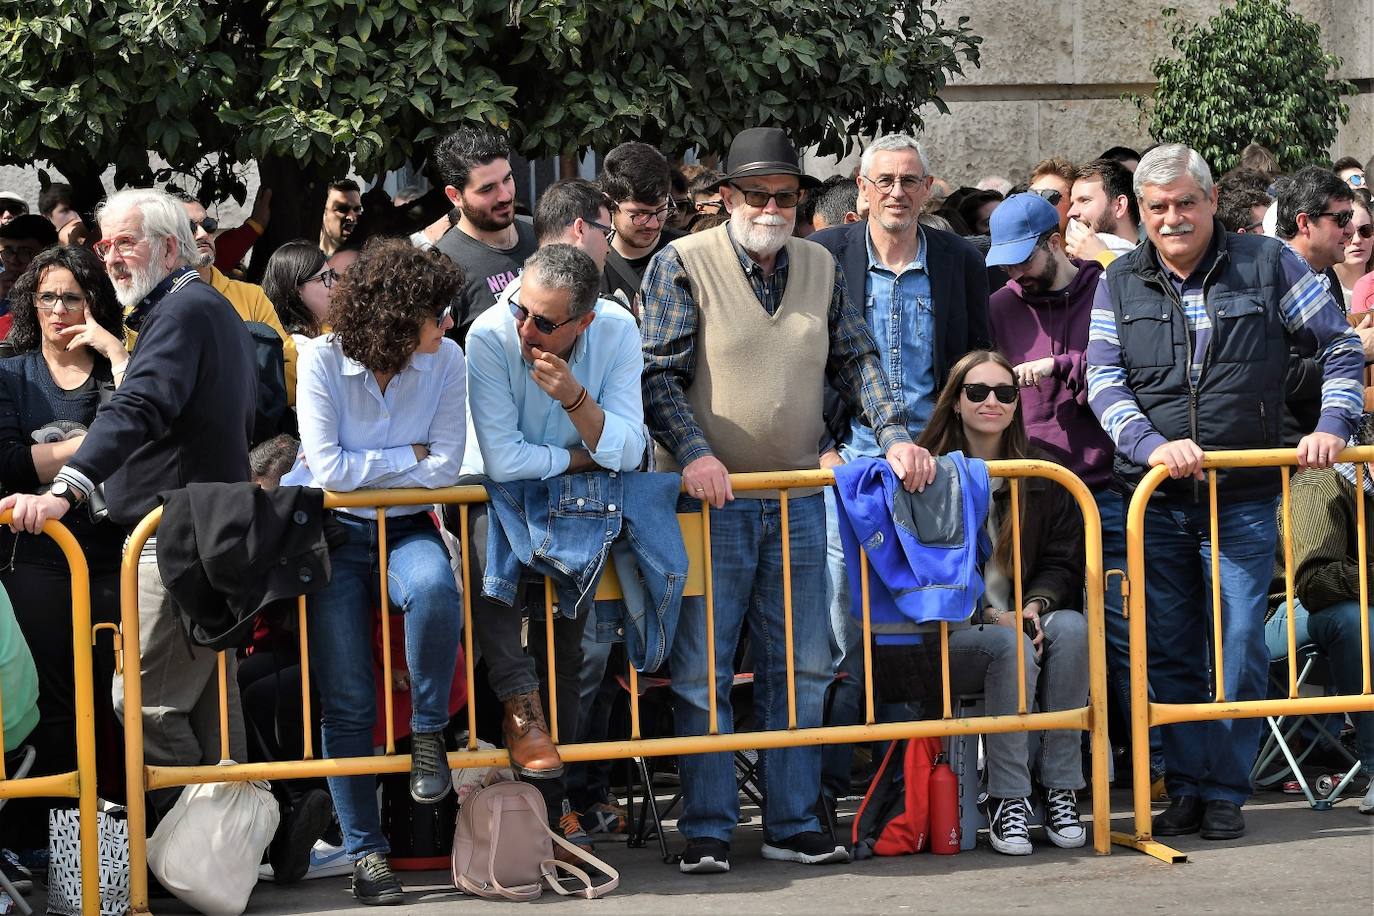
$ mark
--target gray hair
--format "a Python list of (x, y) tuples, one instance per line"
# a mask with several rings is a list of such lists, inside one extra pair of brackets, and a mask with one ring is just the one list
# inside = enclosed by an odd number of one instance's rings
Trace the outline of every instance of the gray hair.
[(525, 261), (523, 275), (526, 281), (533, 280), (543, 287), (553, 289), (566, 290), (569, 294), (569, 309), (570, 319), (580, 317), (592, 311), (598, 298), (601, 282), (601, 272), (597, 270), (595, 263), (588, 254), (573, 245), (559, 243), (543, 246)]
[(165, 238), (176, 238), (179, 260), (183, 265), (197, 267), (202, 259), (193, 236), (186, 210), (181, 202), (166, 192), (154, 189), (127, 189), (111, 195), (97, 209), (96, 218), (99, 223), (108, 214), (123, 213), (137, 208), (141, 215), (144, 235), (155, 248)]
[(919, 142), (913, 137), (907, 134), (896, 133), (879, 137), (863, 151), (860, 161), (859, 174), (864, 176), (868, 175), (875, 154), (880, 151), (915, 151), (921, 164), (923, 171), (926, 175), (930, 175), (930, 167), (926, 156)]
[(1210, 168), (1199, 152), (1183, 144), (1163, 144), (1147, 152), (1140, 160), (1134, 174), (1133, 187), (1137, 199), (1141, 198), (1146, 185), (1160, 186), (1170, 184), (1186, 175), (1194, 179), (1204, 194), (1210, 194), (1213, 187), (1213, 178)]

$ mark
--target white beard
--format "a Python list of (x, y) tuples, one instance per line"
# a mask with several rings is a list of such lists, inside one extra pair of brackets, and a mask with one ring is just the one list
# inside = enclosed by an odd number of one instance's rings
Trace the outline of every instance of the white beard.
[(765, 258), (770, 257), (781, 249), (792, 235), (795, 219), (772, 214), (762, 214), (753, 218), (746, 217), (742, 211), (737, 209), (730, 215), (730, 224), (735, 240), (750, 254)]
[(119, 304), (126, 308), (132, 308), (144, 300), (170, 272), (163, 268), (150, 264), (142, 268), (129, 270), (130, 276), (126, 279), (117, 279), (112, 273), (111, 278)]

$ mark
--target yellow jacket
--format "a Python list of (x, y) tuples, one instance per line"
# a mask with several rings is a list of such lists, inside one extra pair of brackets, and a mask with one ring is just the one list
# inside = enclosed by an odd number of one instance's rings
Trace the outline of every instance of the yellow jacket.
[[(282, 340), (285, 371), (285, 382), (289, 404), (294, 407), (296, 398), (296, 365), (297, 351), (295, 343), (282, 326), (274, 307), (260, 286), (231, 279), (212, 266), (210, 284), (227, 299), (244, 322), (260, 322), (272, 328)], [(132, 353), (138, 333), (130, 329), (126, 329), (126, 345)]]

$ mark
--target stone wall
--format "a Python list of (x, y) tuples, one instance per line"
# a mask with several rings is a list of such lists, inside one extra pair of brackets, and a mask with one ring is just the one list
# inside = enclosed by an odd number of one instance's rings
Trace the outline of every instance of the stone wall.
[[(972, 68), (942, 93), (951, 113), (943, 116), (932, 105), (921, 111), (927, 122), (922, 138), (935, 173), (958, 185), (994, 172), (1018, 182), (1038, 160), (1055, 155), (1083, 162), (1115, 144), (1139, 148), (1149, 143), (1145, 124), (1138, 121), (1135, 107), (1121, 98), (1127, 92), (1149, 95), (1152, 87), (1151, 61), (1169, 52), (1173, 21), (1159, 15), (1166, 6), (1178, 9), (1178, 19), (1201, 23), (1224, 5), (1217, 0), (948, 0), (937, 7), (946, 22), (968, 15), (972, 29), (983, 37), (980, 68)], [(1364, 161), (1374, 154), (1374, 0), (1292, 0), (1293, 9), (1321, 26), (1326, 49), (1344, 59), (1336, 75), (1355, 82), (1361, 93), (1347, 99), (1351, 112), (1330, 155), (1352, 155)], [(817, 160), (810, 164), (817, 174), (852, 169), (855, 156), (839, 162)]]

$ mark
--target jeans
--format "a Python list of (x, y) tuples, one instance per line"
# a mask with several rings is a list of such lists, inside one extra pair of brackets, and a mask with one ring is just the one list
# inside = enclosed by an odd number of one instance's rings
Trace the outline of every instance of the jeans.
[[(1340, 602), (1316, 612), (1307, 612), (1300, 603), (1296, 603), (1294, 609), (1297, 626), (1297, 645), (1314, 644), (1325, 654), (1331, 667), (1335, 691), (1343, 695), (1359, 695), (1363, 689), (1363, 678), (1360, 603), (1356, 600)], [(1357, 752), (1365, 773), (1374, 777), (1374, 713), (1349, 713), (1355, 727)], [(1285, 657), (1287, 652), (1286, 605), (1281, 605), (1267, 630), (1272, 654), (1277, 641), (1282, 650), (1272, 657)], [(1371, 661), (1374, 661), (1374, 608), (1370, 616)]]
[[(756, 714), (764, 729), (786, 728), (788, 711), (787, 668), (783, 600), (782, 531), (779, 500), (738, 498), (711, 514), (711, 545), (714, 603), (717, 724), (721, 734), (734, 731), (730, 692), (734, 658), (743, 625), (748, 621), (755, 661), (754, 699)], [(820, 726), (825, 689), (833, 677), (825, 596), (825, 524), (823, 498), (818, 494), (789, 500), (795, 701), (798, 728)], [(777, 842), (820, 827), (813, 811), (820, 794), (820, 746), (763, 750), (764, 838)], [(679, 763), (685, 804), (678, 828), (687, 839), (710, 837), (728, 843), (738, 820), (738, 791), (731, 752), (680, 756)], [(703, 598), (685, 599), (671, 656), (676, 728), (679, 735), (702, 735), (708, 732), (707, 636)], [(700, 504), (684, 498), (679, 511), (694, 511)]]
[[(1158, 703), (1206, 702), (1213, 698), (1209, 631), (1211, 627), (1212, 549), (1219, 546), (1222, 607), (1221, 638), (1225, 694), (1228, 700), (1261, 700), (1266, 693), (1269, 658), (1264, 636), (1268, 588), (1274, 564), (1276, 533), (1276, 499), (1263, 499), (1223, 505), (1218, 518), (1220, 545), (1211, 544), (1208, 507), (1204, 504), (1152, 504), (1145, 513), (1145, 532), (1149, 679)], [(1257, 752), (1262, 721), (1256, 718), (1173, 724), (1162, 728), (1166, 768), (1166, 787), (1171, 797), (1200, 796), (1203, 801), (1224, 800), (1241, 805), (1251, 793), (1249, 774)]]
[[(825, 724), (838, 726), (860, 724), (863, 714), (863, 670), (862, 625), (852, 617), (850, 593), (843, 546), (839, 535), (835, 488), (827, 487), (823, 492), (827, 535), (826, 554), (826, 601), (829, 609), (831, 662), (837, 673), (848, 676), (835, 682), (831, 690), (829, 714)], [(830, 796), (837, 798), (849, 795), (853, 745), (847, 744), (832, 744), (822, 747), (823, 782)]]
[[(1129, 623), (1123, 613), (1123, 581), (1113, 575), (1104, 582), (1104, 608), (1109, 688), (1114, 692), (1124, 719), (1130, 722), (1131, 704), (1129, 648)], [(1103, 570), (1119, 569), (1124, 574), (1128, 568), (1125, 533), (1128, 498), (1105, 487), (1094, 493), (1101, 521), (1103, 556)], [(1158, 727), (1149, 730), (1151, 770), (1154, 774), (1164, 771), (1163, 738)]]
[[(583, 660), (580, 675), (578, 742), (594, 742), (606, 740), (609, 736), (610, 719), (615, 700), (620, 688), (614, 676), (608, 669), (614, 644), (598, 641), (594, 626), (587, 626), (582, 641)], [(609, 800), (609, 776), (611, 763), (607, 761), (587, 761), (567, 765), (566, 778), (568, 796), (574, 809), (583, 812), (593, 805)]]
[[(320, 697), (324, 757), (329, 758), (370, 756), (373, 752), (372, 732), (377, 713), (373, 655), (374, 611), (380, 604), (376, 521), (336, 512), (335, 516), (348, 531), (348, 541), (330, 553), (332, 572), (328, 586), (308, 599), (310, 663)], [(461, 601), (449, 563), (448, 552), (426, 514), (387, 518), (388, 584), (390, 604), (405, 615), (406, 659), (412, 685), (412, 732), (437, 732), (448, 726), (448, 700), (457, 658), (461, 625)], [(348, 857), (355, 861), (372, 852), (389, 852), (389, 845), (380, 828), (374, 775), (328, 778)]]

